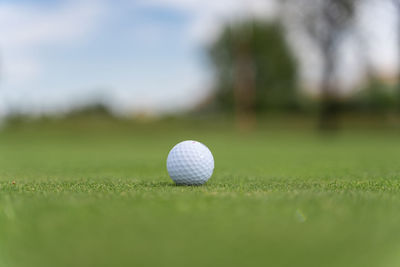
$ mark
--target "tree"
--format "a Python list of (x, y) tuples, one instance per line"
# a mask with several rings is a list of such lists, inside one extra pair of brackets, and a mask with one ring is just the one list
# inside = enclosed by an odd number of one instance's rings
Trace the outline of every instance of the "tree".
[(215, 70), (216, 104), (220, 110), (235, 112), (237, 116), (240, 127), (250, 127), (255, 119), (255, 114), (270, 110), (287, 109), (294, 107), (296, 100), (297, 68), (296, 62), (286, 41), (283, 28), (280, 24), (251, 20), (227, 25), (217, 41), (209, 48), (209, 54)]
[(301, 25), (304, 33), (313, 43), (319, 50), (322, 61), (321, 81), (320, 86), (321, 96), (320, 127), (323, 129), (333, 129), (337, 128), (337, 119), (340, 108), (339, 101), (338, 88), (336, 76), (338, 65), (338, 55), (340, 46), (343, 39), (352, 29), (357, 0), (282, 0), (282, 5), (286, 20), (289, 24)]

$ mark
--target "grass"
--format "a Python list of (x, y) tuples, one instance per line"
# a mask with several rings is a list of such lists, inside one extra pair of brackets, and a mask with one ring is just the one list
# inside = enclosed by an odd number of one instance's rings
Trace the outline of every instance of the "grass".
[[(346, 130), (334, 136), (321, 136), (296, 124), (290, 128), (266, 126), (252, 133), (241, 134), (234, 131), (230, 122), (189, 122), (175, 121), (145, 124), (100, 119), (84, 120), (73, 120), (18, 123), (4, 129), (0, 134), (0, 266), (209, 266), (396, 266), (400, 264), (400, 234), (398, 230), (400, 218), (400, 138), (398, 130)], [(205, 186), (195, 187), (175, 186), (169, 179), (165, 169), (165, 162), (168, 151), (175, 143), (186, 139), (194, 139), (204, 142), (213, 151), (216, 162), (215, 174)]]

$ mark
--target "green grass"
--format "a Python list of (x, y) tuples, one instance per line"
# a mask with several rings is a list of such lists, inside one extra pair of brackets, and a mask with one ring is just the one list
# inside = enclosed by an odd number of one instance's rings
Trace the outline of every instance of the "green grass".
[[(181, 122), (177, 121), (143, 124), (117, 121), (87, 120), (74, 119), (59, 122), (21, 123), (5, 129), (0, 133), (0, 266), (210, 266), (398, 266), (400, 243), (400, 132), (387, 130), (360, 130), (344, 131), (335, 136), (321, 136), (298, 125), (287, 129), (280, 127), (265, 127), (252, 133), (242, 134), (235, 132), (229, 122)], [(176, 187), (167, 176), (165, 162), (169, 149), (176, 143), (186, 139), (194, 139), (204, 142), (214, 153), (216, 165), (215, 174), (204, 187)]]

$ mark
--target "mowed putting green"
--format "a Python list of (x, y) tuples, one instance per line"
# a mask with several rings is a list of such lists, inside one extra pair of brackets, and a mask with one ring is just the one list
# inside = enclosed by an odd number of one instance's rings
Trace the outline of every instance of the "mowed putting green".
[[(322, 136), (310, 130), (294, 127), (286, 129), (281, 127), (263, 128), (251, 133), (237, 133), (228, 122), (189, 122), (179, 121), (144, 123), (95, 119), (87, 120), (72, 120), (18, 123), (0, 132), (0, 266), (211, 266), (399, 266), (400, 259), (400, 132), (392, 130), (348, 130), (335, 135)], [(165, 159), (172, 146), (185, 139), (199, 140), (210, 148), (215, 158), (215, 174), (205, 186), (193, 187), (175, 186), (167, 176)]]

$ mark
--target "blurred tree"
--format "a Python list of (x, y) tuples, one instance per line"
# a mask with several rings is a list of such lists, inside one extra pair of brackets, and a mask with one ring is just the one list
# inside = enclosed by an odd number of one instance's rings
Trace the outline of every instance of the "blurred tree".
[(396, 95), (396, 91), (394, 87), (382, 81), (382, 79), (376, 77), (370, 76), (365, 88), (354, 95), (348, 103), (347, 107), (350, 111), (365, 112), (376, 114), (384, 114), (395, 110), (398, 102)]
[(219, 110), (235, 112), (240, 128), (252, 127), (255, 121), (255, 114), (269, 110), (289, 109), (294, 107), (296, 103), (297, 65), (285, 39), (282, 26), (278, 24), (252, 20), (229, 25), (225, 28), (219, 38), (209, 49), (210, 58), (215, 68), (216, 88), (215, 100)]
[(338, 91), (338, 83), (336, 79), (336, 75), (338, 66), (338, 55), (341, 42), (344, 36), (352, 29), (353, 19), (355, 13), (357, 0), (282, 0), (281, 2), (285, 16), (290, 23), (301, 25), (305, 33), (319, 50), (322, 59), (321, 82), (320, 88), (321, 94), (320, 127), (323, 129), (333, 129), (337, 128), (337, 119), (340, 106)]
[(88, 103), (80, 107), (78, 107), (72, 110), (66, 114), (66, 116), (71, 117), (114, 117), (114, 114), (111, 112), (109, 107), (105, 104), (99, 101), (100, 102), (96, 102)]

